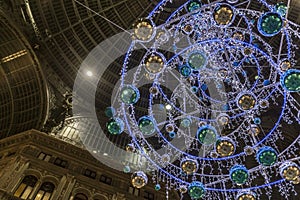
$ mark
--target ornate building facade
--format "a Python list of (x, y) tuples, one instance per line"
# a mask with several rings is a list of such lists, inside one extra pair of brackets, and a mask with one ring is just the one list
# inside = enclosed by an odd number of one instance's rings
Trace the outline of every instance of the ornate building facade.
[[(21, 199), (40, 200), (116, 200), (138, 199), (157, 200), (165, 199), (165, 195), (163, 191), (159, 192), (155, 191), (154, 185), (150, 184), (141, 189), (133, 188), (130, 183), (130, 175), (122, 172), (112, 170), (109, 166), (105, 166), (99, 161), (94, 158), (89, 152), (82, 148), (35, 130), (31, 130), (1, 140), (0, 143), (0, 181), (0, 200), (17, 200)], [(171, 199), (177, 199), (175, 192)]]

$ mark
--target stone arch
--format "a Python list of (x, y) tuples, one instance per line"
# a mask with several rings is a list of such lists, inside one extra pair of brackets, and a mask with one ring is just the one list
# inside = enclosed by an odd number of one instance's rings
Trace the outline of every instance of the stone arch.
[(93, 200), (109, 200), (108, 196), (107, 196), (103, 194), (95, 194), (92, 199)]
[(90, 191), (87, 189), (83, 187), (78, 187), (74, 189), (71, 194), (72, 199), (75, 199), (73, 198), (77, 195), (75, 194), (82, 194), (86, 195), (88, 199), (90, 199), (92, 195)]
[(45, 182), (50, 182), (54, 184), (55, 186), (55, 188), (57, 188), (60, 180), (56, 177), (52, 175), (46, 175), (42, 177), (41, 181), (42, 183)]

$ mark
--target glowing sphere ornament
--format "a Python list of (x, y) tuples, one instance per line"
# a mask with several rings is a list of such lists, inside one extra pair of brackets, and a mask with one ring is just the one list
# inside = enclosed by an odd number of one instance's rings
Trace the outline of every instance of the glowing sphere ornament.
[(165, 127), (165, 129), (168, 133), (173, 132), (174, 132), (175, 129), (174, 124), (167, 124)]
[(285, 17), (287, 10), (287, 5), (284, 3), (282, 2), (280, 2), (276, 4), (273, 10), (273, 11), (278, 13), (280, 16)]
[(134, 187), (139, 189), (145, 186), (148, 182), (148, 178), (146, 174), (142, 171), (138, 171), (134, 173), (133, 173), (131, 177), (131, 182)]
[(296, 181), (300, 174), (300, 170), (298, 165), (297, 164), (293, 162), (287, 161), (288, 162), (284, 162), (280, 167), (280, 173), (281, 177), (288, 181)]
[(161, 160), (163, 163), (167, 163), (171, 160), (169, 155), (167, 154), (165, 154), (161, 156)]
[(234, 18), (234, 12), (233, 8), (229, 5), (225, 4), (219, 4), (215, 9), (213, 15), (213, 17), (217, 25), (220, 25), (225, 26), (231, 24)]
[(115, 117), (117, 118), (111, 118), (107, 124), (106, 123), (107, 130), (108, 130), (110, 134), (114, 135), (118, 135), (122, 133), (124, 130), (124, 124), (123, 120), (120, 120), (122, 119)]
[(147, 41), (151, 39), (151, 38), (154, 34), (154, 28), (153, 24), (150, 20), (146, 19), (139, 19), (135, 25), (134, 23), (134, 39), (140, 40), (143, 41)]
[(195, 51), (197, 52), (193, 52), (188, 56), (187, 63), (190, 68), (196, 71), (202, 69), (200, 68), (204, 68), (207, 64), (207, 60), (206, 56), (203, 52)]
[(224, 138), (219, 138), (217, 142), (216, 143), (216, 152), (222, 157), (224, 157), (232, 155), (235, 151), (236, 146), (233, 140), (227, 137), (222, 137)]
[(123, 171), (125, 173), (129, 173), (131, 170), (132, 169), (128, 166), (124, 166)]
[(190, 118), (186, 117), (187, 118), (183, 118), (181, 121), (180, 125), (185, 128), (187, 128), (191, 126), (192, 122)]
[(245, 166), (241, 165), (237, 165), (233, 166), (230, 170), (230, 177), (231, 181), (238, 185), (241, 185), (247, 182), (249, 177), (249, 173), (247, 168)]
[(180, 65), (182, 66), (178, 66), (180, 67), (178, 68), (180, 73), (183, 77), (189, 77), (191, 75), (192, 71), (192, 69), (187, 65)]
[(164, 57), (160, 54), (156, 53), (158, 54), (153, 54), (149, 56), (146, 60), (145, 67), (146, 71), (150, 72), (148, 73), (156, 74), (162, 71), (164, 67)]
[(200, 143), (204, 145), (210, 145), (214, 144), (217, 140), (218, 137), (217, 132), (215, 128), (209, 125), (206, 125), (199, 128), (198, 129), (197, 134), (197, 138)]
[(123, 87), (122, 88), (120, 94), (121, 101), (126, 104), (128, 105), (133, 104), (134, 104), (140, 99), (140, 95), (139, 91), (135, 86), (131, 85), (127, 85)]
[(257, 26), (258, 26), (258, 31), (263, 35), (268, 37), (273, 36), (279, 33), (281, 30), (283, 26), (283, 21), (280, 15), (280, 14), (273, 12), (269, 12), (264, 14), (259, 18)]
[(247, 192), (241, 192), (237, 195), (236, 200), (256, 200), (256, 195), (255, 193), (250, 191), (245, 191)]
[(254, 124), (258, 125), (261, 124), (261, 119), (259, 117), (255, 117), (253, 120)]
[(192, 12), (200, 8), (201, 8), (202, 3), (201, 2), (200, 0), (190, 0), (188, 4), (187, 3), (187, 8), (188, 12)]
[(244, 149), (244, 153), (249, 156), (253, 154), (254, 153), (254, 149), (250, 146), (245, 146)]
[(195, 173), (198, 169), (199, 168), (197, 160), (187, 159), (183, 159), (181, 162), (180, 166), (181, 166), (182, 171), (188, 175)]
[(217, 75), (221, 78), (226, 78), (228, 75), (228, 70), (223, 68), (222, 68), (218, 70)]
[(296, 69), (290, 69), (285, 72), (281, 78), (281, 84), (287, 91), (292, 92), (299, 92), (300, 90), (300, 70)]
[(264, 80), (263, 85), (266, 86), (270, 85), (270, 80)]
[(185, 185), (181, 185), (180, 187), (179, 185), (179, 192), (183, 194), (186, 193), (187, 193), (188, 189)]
[(155, 95), (157, 95), (159, 93), (159, 89), (155, 86), (153, 86), (149, 88), (149, 90), (150, 94)]
[(193, 199), (199, 199), (204, 197), (206, 192), (206, 190), (204, 186), (201, 182), (195, 181), (191, 183), (190, 183), (188, 187), (188, 193), (192, 200)]
[(153, 134), (154, 133), (155, 133), (156, 124), (153, 119), (154, 118), (152, 118), (148, 116), (145, 116), (141, 117), (138, 121), (138, 125), (139, 129), (144, 135), (148, 136)]
[(126, 151), (129, 152), (134, 152), (136, 148), (135, 148), (134, 144), (130, 144), (132, 143), (126, 145)]
[(280, 64), (280, 69), (283, 71), (285, 71), (291, 68), (291, 63), (287, 60), (283, 60)]
[[(245, 39), (243, 34), (239, 32), (235, 32), (232, 36), (232, 39), (242, 41)], [(235, 66), (239, 63), (234, 63), (234, 67)]]
[(253, 135), (256, 136), (260, 133), (260, 129), (256, 124), (252, 124), (252, 126), (251, 124), (248, 130), (248, 133)]
[(107, 107), (105, 110), (105, 114), (106, 116), (111, 118), (115, 116), (116, 112), (114, 108), (112, 107)]
[(251, 48), (246, 47), (245, 49), (244, 47), (243, 53), (246, 57), (247, 56), (251, 55), (253, 51), (252, 50)]
[(183, 26), (182, 29), (184, 33), (189, 35), (190, 34), (193, 32), (193, 26), (191, 24), (187, 24)]
[(244, 93), (246, 94), (242, 94), (237, 97), (237, 104), (240, 109), (245, 110), (249, 110), (253, 108), (256, 104), (256, 99), (254, 95), (250, 93)]
[(176, 133), (174, 132), (170, 132), (169, 135), (170, 138), (175, 138), (176, 137)]
[(229, 115), (225, 113), (222, 113), (217, 116), (217, 120), (220, 125), (224, 126), (228, 124), (230, 119)]
[(259, 163), (260, 164), (264, 166), (270, 166), (275, 164), (277, 160), (278, 155), (276, 151), (271, 147), (267, 146), (266, 146), (259, 149), (256, 155), (256, 158)]
[(269, 103), (268, 100), (262, 99), (264, 100), (260, 100), (259, 102), (259, 106), (264, 109), (269, 107)]
[(160, 184), (156, 184), (155, 186), (155, 190), (158, 191), (162, 188), (161, 187)]

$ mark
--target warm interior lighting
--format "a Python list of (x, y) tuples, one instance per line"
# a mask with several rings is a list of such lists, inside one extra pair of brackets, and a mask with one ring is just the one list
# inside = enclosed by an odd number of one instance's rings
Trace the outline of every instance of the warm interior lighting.
[(93, 75), (94, 74), (90, 71), (87, 71), (86, 74), (87, 76), (92, 77)]
[(17, 52), (2, 58), (1, 61), (3, 63), (5, 63), (20, 57), (27, 54), (27, 51), (26, 50), (22, 50)]

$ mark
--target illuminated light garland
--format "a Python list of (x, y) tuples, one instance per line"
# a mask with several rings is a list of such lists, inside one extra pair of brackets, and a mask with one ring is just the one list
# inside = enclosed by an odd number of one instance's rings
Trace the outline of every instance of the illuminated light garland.
[[(295, 66), (296, 61), (295, 54), (296, 48), (292, 41), (300, 40), (300, 35), (296, 30), (300, 27), (286, 20), (287, 6), (283, 2), (272, 6), (263, 0), (255, 2), (269, 9), (263, 13), (258, 10), (250, 10), (247, 6), (247, 1), (242, 3), (235, 0), (229, 0), (225, 3), (214, 2), (206, 4), (197, 0), (190, 0), (179, 6), (167, 19), (165, 24), (157, 25), (153, 24), (155, 17), (172, 1), (162, 0), (146, 18), (138, 21), (135, 25), (133, 33), (134, 40), (125, 58), (121, 75), (120, 100), (120, 108), (115, 111), (112, 119), (118, 119), (115, 133), (119, 134), (120, 130), (125, 130), (133, 140), (126, 149), (131, 152), (137, 152), (147, 160), (145, 169), (133, 174), (132, 183), (135, 187), (141, 188), (148, 182), (146, 172), (152, 175), (156, 190), (161, 190), (159, 182), (166, 182), (166, 190), (175, 189), (183, 195), (188, 195), (193, 199), (219, 199), (224, 196), (230, 199), (247, 200), (260, 199), (262, 194), (273, 186), (288, 188), (285, 181), (295, 184), (300, 183), (298, 163), (289, 161), (288, 153), (279, 151), (280, 138), (284, 138), (283, 123), (300, 123), (296, 113), (300, 110), (299, 104), (294, 96), (300, 91), (300, 72)], [(135, 48), (139, 45), (144, 46), (147, 51), (131, 77), (127, 73)], [(278, 56), (278, 47), (273, 47), (266, 38), (276, 37), (283, 34), (287, 45)], [(144, 108), (149, 113), (141, 115), (136, 113), (141, 112), (136, 104), (146, 104), (141, 96), (143, 86), (147, 88), (149, 100)], [(266, 122), (265, 113), (275, 106), (278, 111), (275, 121)], [(264, 172), (269, 169), (280, 173), (283, 179), (272, 181)], [(248, 168), (244, 166), (249, 158), (254, 158), (258, 161)], [(163, 107), (159, 112), (154, 109), (158, 101)], [(259, 178), (265, 181), (259, 185), (252, 184)], [(288, 189), (281, 189), (281, 196), (287, 196)], [(131, 90), (121, 90), (129, 85)], [(286, 147), (296, 149), (296, 144)], [(148, 81), (148, 86), (144, 86), (144, 80)], [(160, 118), (162, 111), (165, 115), (163, 119)], [(169, 44), (168, 48), (164, 49)]]

